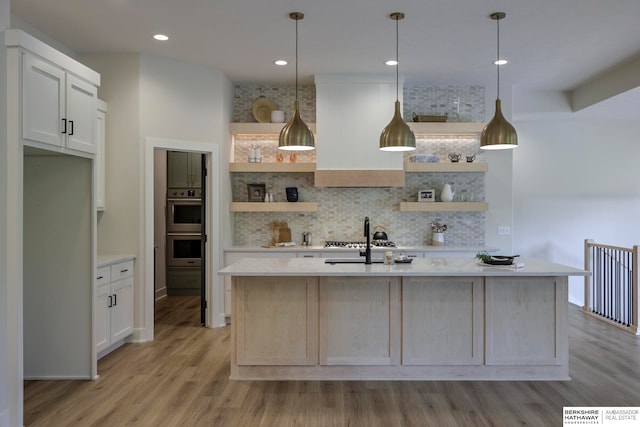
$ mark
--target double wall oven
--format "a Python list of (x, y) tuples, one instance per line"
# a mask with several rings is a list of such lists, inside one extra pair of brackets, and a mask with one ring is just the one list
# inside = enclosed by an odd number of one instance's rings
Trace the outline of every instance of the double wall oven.
[(169, 295), (201, 295), (201, 274), (203, 238), (202, 227), (203, 222), (202, 193), (202, 189), (186, 188), (169, 188), (167, 195), (167, 223), (166, 227), (167, 257), (167, 291)]

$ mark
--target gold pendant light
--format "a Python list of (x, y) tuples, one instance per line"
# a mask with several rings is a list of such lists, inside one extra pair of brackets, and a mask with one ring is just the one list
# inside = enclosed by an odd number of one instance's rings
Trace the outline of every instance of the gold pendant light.
[(404, 19), (404, 13), (398, 12), (390, 13), (390, 18), (396, 21), (396, 93), (395, 110), (394, 115), (391, 121), (383, 130), (380, 137), (380, 150), (387, 151), (408, 151), (415, 150), (416, 146), (415, 136), (413, 132), (403, 119), (400, 111), (399, 92), (398, 52), (399, 39), (398, 32), (398, 21)]
[(299, 12), (293, 12), (289, 14), (290, 19), (296, 20), (296, 75), (295, 92), (294, 113), (290, 120), (282, 129), (279, 136), (279, 150), (297, 151), (312, 150), (315, 148), (314, 143), (314, 137), (312, 132), (302, 119), (299, 112), (298, 89), (298, 21), (304, 19), (304, 14)]
[(487, 150), (509, 149), (517, 147), (517, 134), (514, 127), (505, 119), (501, 111), (501, 103), (499, 95), (500, 85), (500, 64), (497, 62), (500, 61), (500, 44), (499, 21), (505, 18), (506, 14), (502, 12), (491, 13), (490, 18), (496, 21), (497, 25), (497, 57), (496, 61), (497, 71), (497, 94), (495, 114), (491, 121), (483, 129), (481, 135), (480, 148)]

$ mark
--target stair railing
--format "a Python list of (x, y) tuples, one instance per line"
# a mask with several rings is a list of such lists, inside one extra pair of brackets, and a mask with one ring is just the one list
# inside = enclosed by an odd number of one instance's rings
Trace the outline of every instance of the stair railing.
[(585, 265), (585, 270), (590, 271), (593, 275), (585, 277), (584, 304), (582, 311), (604, 321), (636, 335), (640, 335), (638, 324), (638, 308), (640, 301), (638, 290), (639, 258), (639, 246), (627, 248), (596, 243), (590, 239), (586, 239), (584, 247)]

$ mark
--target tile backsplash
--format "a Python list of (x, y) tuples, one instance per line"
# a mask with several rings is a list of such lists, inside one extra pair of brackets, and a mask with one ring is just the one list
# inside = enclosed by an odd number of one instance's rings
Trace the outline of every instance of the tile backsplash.
[[(300, 243), (303, 230), (312, 232), (314, 245), (322, 244), (326, 240), (364, 240), (362, 229), (364, 216), (370, 216), (372, 230), (378, 225), (383, 225), (391, 241), (404, 246), (429, 246), (432, 236), (430, 224), (434, 219), (449, 226), (445, 234), (445, 246), (481, 246), (485, 244), (484, 228), (486, 215), (482, 212), (399, 212), (398, 203), (404, 201), (417, 201), (418, 190), (434, 189), (438, 201), (444, 183), (452, 183), (458, 199), (463, 195), (468, 201), (484, 201), (484, 173), (407, 173), (405, 188), (315, 188), (313, 173), (232, 173), (232, 192), (234, 201), (247, 201), (247, 183), (264, 183), (269, 191), (273, 193), (276, 201), (286, 202), (285, 187), (298, 187), (299, 201), (311, 201), (319, 203), (317, 213), (238, 212), (234, 214), (234, 246), (257, 246), (269, 243), (271, 221), (286, 221), (292, 231), (292, 239)], [(442, 115), (446, 112), (449, 121), (483, 121), (485, 116), (484, 99), (484, 88), (477, 86), (417, 86), (403, 88), (405, 119), (410, 120), (410, 113)], [(261, 95), (272, 100), (289, 115), (295, 98), (295, 88), (264, 85), (236, 85), (233, 122), (255, 122), (252, 113), (253, 102)], [(455, 152), (464, 155), (477, 155), (476, 162), (485, 160), (479, 148), (479, 137), (461, 136), (418, 137), (416, 150), (404, 156), (427, 154), (439, 156), (442, 162), (446, 160), (448, 153)], [(234, 161), (245, 162), (251, 145), (259, 144), (264, 162), (274, 162), (277, 151), (277, 135), (243, 136), (234, 138)], [(306, 86), (299, 89), (300, 108), (303, 119), (311, 123), (315, 122), (315, 87)], [(315, 152), (298, 152), (297, 162), (315, 162)]]

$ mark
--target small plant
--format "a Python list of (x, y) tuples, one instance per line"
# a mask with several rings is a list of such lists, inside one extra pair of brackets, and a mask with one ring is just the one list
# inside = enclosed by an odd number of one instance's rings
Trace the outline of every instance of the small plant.
[(486, 253), (477, 253), (476, 256), (476, 258), (480, 259), (481, 261), (486, 263), (490, 261), (492, 259), (491, 255), (490, 255)]

